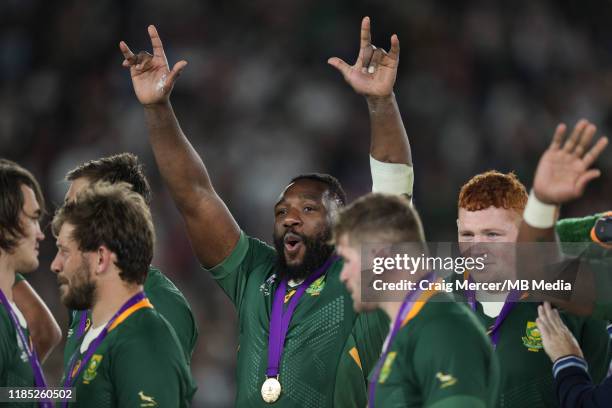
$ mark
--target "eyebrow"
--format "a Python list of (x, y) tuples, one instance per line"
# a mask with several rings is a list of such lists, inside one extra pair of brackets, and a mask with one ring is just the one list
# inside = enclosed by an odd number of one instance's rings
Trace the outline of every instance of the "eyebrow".
[[(321, 196), (312, 194), (304, 193), (303, 194), (299, 194), (297, 197), (300, 199), (317, 201), (321, 200)], [(287, 200), (283, 196), (275, 205), (275, 207), (281, 204)]]

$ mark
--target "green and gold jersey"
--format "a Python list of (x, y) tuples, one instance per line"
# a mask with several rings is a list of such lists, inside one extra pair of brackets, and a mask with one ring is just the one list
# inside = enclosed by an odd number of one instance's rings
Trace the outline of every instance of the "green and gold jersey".
[[(70, 403), (70, 407), (98, 408), (117, 407), (189, 407), (196, 389), (182, 350), (174, 331), (167, 321), (153, 308), (148, 307), (136, 310), (109, 332), (74, 381), (76, 402)], [(78, 367), (83, 356), (80, 347), (84, 336), (77, 339), (75, 351), (77, 354), (75, 367)], [(61, 383), (64, 384), (66, 372), (69, 368), (69, 362), (64, 367), (64, 375)]]
[[(538, 303), (532, 302), (518, 302), (499, 329), (499, 340), (495, 352), (499, 361), (501, 376), (500, 391), (497, 406), (505, 408), (542, 407), (558, 407), (557, 399), (553, 389), (552, 363), (544, 351), (541, 338), (535, 322), (538, 315), (537, 309)], [(589, 365), (589, 371), (594, 383), (598, 383), (604, 378), (608, 365), (608, 357), (609, 339), (604, 321), (577, 317), (561, 312), (562, 319), (576, 338)], [(478, 302), (476, 314), (486, 328), (491, 327), (496, 319), (484, 314), (482, 305)]]
[[(282, 393), (274, 407), (354, 407), (365, 406), (367, 399), (367, 375), (376, 362), (389, 327), (389, 319), (381, 312), (357, 315), (353, 310), (351, 297), (339, 279), (342, 263), (337, 260), (328, 270), (326, 274), (312, 283), (301, 298), (289, 325), (280, 365), (279, 380), (282, 386)], [(261, 387), (266, 378), (270, 316), (274, 292), (280, 282), (276, 270), (276, 251), (263, 242), (241, 233), (238, 243), (228, 258), (209, 271), (237, 308), (239, 320), (239, 346), (237, 366), (237, 386), (236, 407), (268, 407), (261, 397)], [(287, 302), (295, 291), (289, 287), (285, 300)]]
[[(34, 375), (25, 349), (18, 336), (18, 334), (5, 308), (0, 304), (0, 387), (35, 387)], [(26, 408), (39, 406), (35, 403), (4, 403), (0, 406), (7, 407), (17, 407)], [(29, 339), (29, 332), (27, 328), (24, 328), (24, 333)]]
[(374, 408), (395, 407), (484, 408), (493, 406), (498, 397), (499, 377), (499, 367), (490, 342), (483, 328), (474, 315), (465, 305), (452, 301), (447, 295), (439, 293), (426, 302), (416, 302), (413, 310), (416, 314), (410, 313), (390, 346), (376, 383)]
[[(150, 267), (144, 285), (144, 290), (147, 296), (156, 309), (171, 325), (174, 329), (184, 352), (188, 364), (190, 364), (191, 357), (197, 341), (198, 335), (198, 329), (192, 312), (189, 304), (178, 288), (162, 272), (155, 268)], [(71, 311), (71, 318), (64, 351), (64, 363), (65, 365), (76, 349), (78, 328), (83, 313), (88, 313), (86, 327), (88, 327), (90, 322), (90, 316), (89, 312), (83, 311)]]

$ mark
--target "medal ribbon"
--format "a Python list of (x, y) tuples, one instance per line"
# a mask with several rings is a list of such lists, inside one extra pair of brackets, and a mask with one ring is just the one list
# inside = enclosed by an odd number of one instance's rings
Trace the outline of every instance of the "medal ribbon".
[(266, 372), (266, 377), (278, 377), (280, 362), (283, 351), (286, 336), (292, 316), (299, 300), (307, 288), (316, 280), (323, 275), (331, 265), (338, 257), (332, 256), (318, 269), (308, 277), (305, 281), (301, 283), (289, 302), (286, 310), (283, 314), (283, 307), (287, 283), (287, 278), (283, 279), (275, 291), (274, 296), (271, 314), (268, 350), (268, 364)]
[(391, 330), (384, 343), (382, 353), (374, 369), (369, 385), (369, 407), (373, 408), (375, 400), (375, 390), (381, 371), (390, 349), (392, 342), (401, 328), (408, 323), (408, 321), (415, 317), (424, 305), (426, 301), (438, 291), (434, 290), (422, 291), (420, 282), (426, 281), (431, 283), (434, 273), (430, 273), (419, 282), (418, 288), (407, 295), (404, 300), (396, 317)]
[[(70, 360), (68, 371), (65, 374), (64, 388), (68, 388), (72, 386), (82, 370), (87, 364), (92, 357), (97, 348), (111, 330), (112, 330), (120, 324), (129, 316), (138, 310), (145, 307), (149, 308), (153, 307), (146, 296), (144, 292), (139, 292), (128, 300), (113, 316), (106, 324), (101, 332), (90, 344), (85, 353), (85, 354), (75, 371), (75, 365), (79, 351), (78, 347)], [(67, 400), (61, 405), (64, 407), (68, 406)]]
[[(499, 330), (505, 320), (520, 299), (524, 298), (524, 294), (516, 290), (511, 290), (508, 294), (501, 310), (494, 323), (487, 332), (491, 339), (494, 349), (496, 348), (499, 341)], [(471, 309), (475, 312), (477, 311), (476, 291), (472, 290), (467, 290), (465, 294), (468, 303)], [(464, 279), (467, 278), (470, 282), (474, 282), (468, 273), (464, 274)]]
[[(0, 301), (5, 308), (13, 324), (21, 342), (23, 345), (33, 372), (36, 387), (40, 389), (46, 389), (47, 385), (44, 376), (38, 357), (34, 348), (29, 340), (29, 335), (27, 339), (25, 334), (14, 311), (4, 293), (0, 289)], [(44, 408), (53, 407), (53, 404), (49, 401), (42, 401), (39, 405)]]

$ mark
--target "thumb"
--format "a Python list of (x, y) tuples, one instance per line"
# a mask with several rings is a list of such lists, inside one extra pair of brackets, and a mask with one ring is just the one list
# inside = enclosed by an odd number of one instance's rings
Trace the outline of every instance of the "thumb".
[(576, 189), (580, 196), (582, 195), (587, 184), (594, 179), (599, 177), (601, 175), (601, 171), (597, 169), (591, 169), (583, 174), (579, 177), (576, 183)]
[(337, 57), (333, 57), (328, 59), (328, 64), (332, 66), (342, 73), (342, 75), (346, 77), (348, 74), (351, 66), (341, 59)]
[(176, 62), (168, 76), (169, 83), (173, 83), (187, 65), (187, 61), (183, 60)]

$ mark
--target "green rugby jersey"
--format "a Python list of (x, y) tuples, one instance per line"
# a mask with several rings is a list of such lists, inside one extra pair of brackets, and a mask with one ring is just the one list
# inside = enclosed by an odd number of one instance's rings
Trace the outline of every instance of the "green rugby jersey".
[[(189, 407), (196, 389), (182, 350), (174, 331), (167, 321), (152, 307), (137, 309), (117, 326), (109, 332), (74, 382), (76, 402), (68, 404), (72, 407), (97, 408), (118, 407)], [(77, 363), (83, 356), (80, 349), (83, 336), (76, 343)], [(64, 384), (66, 372), (69, 368), (66, 362), (61, 384)]]
[[(5, 308), (0, 304), (0, 387), (35, 387), (34, 375), (26, 352), (18, 337), (17, 332)], [(26, 408), (39, 406), (35, 403), (2, 403), (2, 407), (16, 407)], [(23, 333), (29, 338), (29, 330), (26, 328)]]
[[(538, 303), (532, 302), (518, 302), (499, 329), (499, 341), (495, 351), (499, 361), (501, 376), (500, 391), (497, 406), (502, 408), (545, 407), (558, 407), (557, 398), (553, 389), (552, 363), (543, 348), (541, 338), (535, 322), (538, 315), (537, 309)], [(576, 338), (589, 365), (589, 371), (595, 385), (604, 378), (608, 365), (609, 338), (606, 331), (606, 323), (602, 320), (581, 318), (561, 312), (562, 319)], [(495, 319), (484, 314), (482, 305), (478, 302), (476, 314), (487, 329), (492, 326)]]
[(448, 295), (440, 293), (435, 295), (423, 305), (418, 314), (402, 326), (391, 345), (380, 372), (375, 390), (374, 408), (397, 407), (478, 408), (493, 407), (498, 396), (499, 378), (499, 366), (488, 337), (480, 323), (466, 306), (452, 301)]
[[(174, 285), (172, 281), (156, 268), (150, 267), (144, 285), (144, 290), (147, 296), (156, 309), (171, 325), (174, 329), (184, 352), (188, 364), (190, 364), (192, 354), (196, 344), (198, 336), (198, 329), (192, 312), (189, 304), (178, 288)], [(90, 313), (85, 311), (71, 311), (71, 318), (64, 351), (64, 363), (65, 365), (76, 349), (78, 340), (75, 335), (78, 330), (80, 320), (83, 313), (88, 313), (87, 327), (90, 321)]]
[[(353, 310), (351, 297), (339, 279), (342, 262), (337, 260), (330, 268), (326, 274), (311, 284), (300, 300), (289, 326), (279, 369), (279, 380), (282, 386), (282, 393), (274, 407), (352, 407), (365, 406), (367, 399), (366, 377), (376, 362), (389, 327), (389, 319), (381, 312), (357, 315)], [(274, 249), (263, 242), (241, 233), (238, 243), (230, 255), (220, 264), (209, 271), (237, 308), (239, 320), (239, 347), (237, 359), (237, 386), (236, 407), (268, 407), (261, 397), (261, 387), (266, 378), (270, 314), (275, 290), (279, 283), (278, 276), (275, 272), (277, 254)], [(293, 293), (289, 288), (288, 297)]]
[[(579, 256), (587, 262), (595, 277), (596, 295), (595, 306), (592, 317), (609, 320), (612, 319), (612, 272), (612, 250), (600, 246), (592, 242), (590, 232), (597, 220), (602, 214), (596, 214), (580, 218), (569, 218), (558, 221), (556, 225), (556, 231), (561, 242), (562, 251), (569, 256)], [(585, 243), (585, 246), (580, 245), (575, 243)]]

